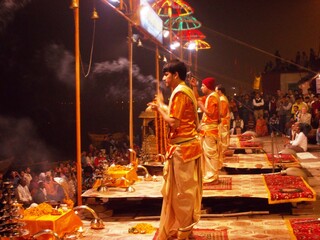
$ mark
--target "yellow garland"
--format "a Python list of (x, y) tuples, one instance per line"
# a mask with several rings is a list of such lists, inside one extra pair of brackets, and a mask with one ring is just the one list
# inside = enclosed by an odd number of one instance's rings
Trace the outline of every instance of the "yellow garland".
[(108, 171), (113, 171), (111, 172), (118, 171), (127, 171), (131, 169), (131, 168), (126, 166), (120, 165), (113, 165), (115, 166), (110, 166), (108, 169)]
[(148, 234), (153, 232), (155, 229), (151, 224), (145, 223), (139, 223), (137, 224), (133, 227), (129, 229), (129, 233), (139, 233), (144, 234), (144, 233)]
[(41, 216), (45, 215), (50, 214), (52, 213), (53, 209), (51, 205), (46, 203), (42, 203), (35, 207), (26, 208), (28, 209), (24, 210), (24, 216)]

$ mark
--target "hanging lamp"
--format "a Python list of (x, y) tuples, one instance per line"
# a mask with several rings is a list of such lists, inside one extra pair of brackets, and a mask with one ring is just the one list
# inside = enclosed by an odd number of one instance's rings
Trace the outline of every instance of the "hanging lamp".
[(194, 12), (193, 8), (189, 7), (191, 6), (185, 2), (181, 0), (158, 0), (152, 4), (152, 7), (159, 16), (165, 18), (183, 16), (185, 16), (193, 14)]
[[(188, 16), (177, 16), (179, 17), (172, 18), (170, 22), (170, 19), (169, 19), (164, 22), (164, 29), (171, 29), (171, 30), (176, 31), (181, 31), (195, 29), (200, 28), (202, 24), (200, 24), (202, 23), (195, 18), (196, 17)], [(171, 28), (170, 28), (170, 24), (171, 24)]]
[(191, 50), (191, 48), (196, 50), (196, 51), (200, 50), (209, 49), (211, 48), (210, 44), (203, 40), (199, 39), (195, 39), (185, 43), (183, 47), (185, 49), (187, 49)]
[(185, 30), (181, 32), (179, 37), (184, 41), (188, 42), (194, 40), (201, 40), (206, 38), (206, 37), (200, 30), (196, 29), (192, 29), (188, 30)]

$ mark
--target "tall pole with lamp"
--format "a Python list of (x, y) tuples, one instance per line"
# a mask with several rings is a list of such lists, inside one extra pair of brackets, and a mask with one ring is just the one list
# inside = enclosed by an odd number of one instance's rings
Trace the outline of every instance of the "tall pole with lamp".
[[(133, 78), (132, 74), (133, 68), (132, 70), (133, 52), (132, 33), (132, 26), (130, 22), (128, 22), (128, 50), (129, 70), (129, 96), (129, 140), (130, 148), (133, 149), (134, 149), (133, 137)], [(130, 157), (130, 162), (132, 162), (132, 157)], [(132, 155), (131, 153), (130, 156)]]
[(79, 0), (73, 0), (70, 7), (74, 12), (74, 17), (75, 39), (75, 93), (76, 115), (76, 159), (77, 181), (77, 204), (82, 206), (82, 200), (81, 196), (82, 190), (82, 177), (81, 154), (81, 124), (80, 101), (80, 44), (79, 21)]

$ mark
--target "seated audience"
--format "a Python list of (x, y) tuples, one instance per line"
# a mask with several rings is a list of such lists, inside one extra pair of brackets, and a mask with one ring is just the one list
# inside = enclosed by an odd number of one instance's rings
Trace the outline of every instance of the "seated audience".
[(48, 171), (45, 178), (44, 185), (45, 188), (47, 193), (48, 200), (60, 202), (64, 199), (64, 192), (61, 186), (56, 182), (53, 179), (50, 171)]
[(233, 120), (233, 125), (231, 130), (231, 134), (234, 134), (239, 135), (243, 132), (244, 126), (244, 121), (241, 119), (239, 115), (236, 115), (236, 117), (234, 121)]
[(31, 194), (27, 185), (27, 181), (23, 178), (21, 178), (18, 180), (18, 184), (16, 189), (15, 192), (16, 197), (18, 202), (23, 204), (24, 207), (29, 207), (29, 205), (33, 202)]
[(33, 197), (38, 188), (39, 176), (40, 175), (34, 174), (30, 183), (29, 190), (32, 196)]
[(290, 140), (291, 141), (295, 140), (297, 132), (298, 131), (296, 131), (299, 124), (298, 122), (296, 122), (292, 123), (292, 124), (288, 131), (288, 137)]
[(256, 123), (256, 131), (257, 135), (261, 137), (262, 136), (267, 136), (268, 134), (268, 128), (266, 120), (264, 119), (262, 115), (259, 115), (257, 120)]
[(273, 132), (277, 134), (281, 132), (279, 128), (279, 118), (276, 113), (272, 115), (269, 121), (270, 131), (271, 132)]
[(35, 192), (33, 196), (34, 202), (38, 204), (42, 203), (48, 200), (47, 195), (47, 194), (46, 190), (44, 186), (44, 182), (43, 181), (39, 181), (38, 183), (38, 187), (39, 188), (35, 189)]
[(304, 126), (302, 123), (299, 123), (296, 127), (296, 135), (295, 139), (290, 141), (289, 144), (285, 145), (287, 146), (285, 147), (293, 150), (296, 152), (305, 152), (307, 151), (307, 147), (308, 143), (307, 137), (304, 132), (303, 130)]
[(32, 179), (32, 176), (30, 167), (27, 167), (24, 172), (24, 177), (27, 182), (28, 187), (30, 187), (30, 183)]
[(246, 127), (246, 131), (255, 131), (255, 123), (254, 116), (251, 114), (249, 114), (248, 122), (247, 123)]
[(298, 122), (307, 124), (311, 125), (311, 114), (307, 112), (307, 108), (306, 107), (302, 107), (301, 110), (301, 112), (299, 113), (297, 118)]
[(320, 126), (318, 129), (317, 127), (316, 135), (316, 139), (317, 145), (320, 145)]
[(299, 107), (297, 106), (293, 106), (293, 108), (292, 117), (291, 117), (294, 121), (298, 121), (299, 115), (300, 114)]
[(18, 185), (18, 183), (21, 178), (21, 177), (18, 172), (19, 171), (14, 171), (14, 170), (10, 172), (10, 176), (9, 177), (11, 182), (13, 183), (14, 187), (17, 187)]

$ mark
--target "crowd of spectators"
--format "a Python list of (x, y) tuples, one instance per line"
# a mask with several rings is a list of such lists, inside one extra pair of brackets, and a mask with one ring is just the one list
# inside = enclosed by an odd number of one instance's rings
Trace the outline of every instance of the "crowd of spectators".
[[(295, 139), (295, 134), (302, 136), (301, 132), (308, 137), (308, 141), (312, 141), (320, 145), (320, 95), (310, 90), (304, 95), (298, 90), (289, 90), (285, 93), (279, 90), (271, 95), (266, 95), (262, 92), (255, 92), (229, 97), (231, 118), (230, 129), (231, 134), (239, 134), (249, 131), (254, 131), (259, 136), (266, 136), (270, 134), (285, 136), (291, 140), (293, 144)], [(14, 187), (17, 200), (25, 206), (35, 203), (50, 201), (62, 203), (66, 199), (70, 199), (76, 202), (77, 181), (76, 174), (76, 170), (74, 161), (67, 161), (59, 163), (45, 171), (38, 172), (34, 171), (29, 167), (19, 171), (12, 171), (8, 174), (4, 176), (0, 175), (4, 179), (8, 179)], [(100, 177), (104, 166), (113, 164), (126, 165), (130, 163), (128, 141), (124, 140), (116, 141), (111, 135), (107, 135), (104, 140), (99, 146), (90, 145), (87, 149), (82, 152), (81, 161), (83, 171), (82, 176), (82, 191), (92, 188), (95, 180)], [(313, 140), (308, 134), (310, 130), (314, 132)], [(139, 154), (139, 148), (137, 145), (134, 150)], [(302, 146), (303, 151), (306, 151), (305, 146)], [(307, 127), (302, 129), (301, 124)]]
[(274, 95), (266, 95), (262, 92), (255, 92), (238, 96), (234, 96), (230, 99), (231, 125), (232, 126), (231, 133), (250, 131), (255, 131), (258, 136), (265, 136), (273, 133), (276, 135), (284, 135), (289, 136), (292, 126), (295, 122), (302, 123), (305, 125), (305, 134), (308, 135), (313, 128), (314, 137), (312, 140), (311, 135), (309, 141), (316, 141), (320, 145), (320, 140), (317, 133), (319, 132), (320, 108), (320, 103), (319, 94), (315, 94), (309, 89), (308, 93), (303, 95), (298, 89), (294, 91), (290, 90), (286, 93), (282, 93), (279, 89)]
[(77, 181), (76, 176), (75, 166), (72, 162), (66, 161), (68, 162), (61, 162), (51, 169), (42, 172), (38, 172), (32, 171), (31, 167), (27, 167), (19, 171), (12, 170), (5, 174), (1, 173), (0, 175), (0, 179), (4, 181), (10, 181), (14, 190), (14, 195), (17, 201), (27, 208), (30, 204), (35, 203), (39, 204), (43, 202), (56, 203), (63, 203), (67, 200), (72, 200), (74, 203), (75, 201)]
[(275, 62), (269, 61), (266, 63), (264, 71), (265, 73), (270, 72), (294, 72), (302, 70), (303, 68), (307, 68), (316, 71), (320, 69), (320, 61), (319, 54), (316, 54), (314, 49), (310, 47), (309, 54), (306, 53), (306, 51), (297, 51), (295, 56), (293, 59), (287, 60), (282, 57), (278, 49), (274, 54), (275, 58)]
[[(45, 171), (39, 170), (35, 165), (35, 168), (28, 167), (18, 170), (12, 170), (4, 174), (0, 172), (0, 180), (5, 181), (10, 181), (14, 190), (15, 199), (25, 207), (29, 207), (33, 203), (39, 204), (43, 202), (46, 202), (54, 204), (63, 203), (71, 200), (76, 204), (77, 185), (76, 163), (70, 160), (54, 163), (49, 166), (41, 167), (46, 169)], [(82, 170), (82, 191), (92, 188), (95, 180), (100, 177), (104, 167), (107, 165), (109, 166), (113, 164), (126, 165), (130, 163), (129, 157), (128, 144), (127, 140), (114, 140), (109, 134), (99, 146), (89, 145), (88, 149), (83, 151), (81, 156)], [(139, 152), (138, 147), (135, 147), (134, 151)]]
[[(83, 182), (82, 186), (83, 190), (91, 188), (97, 176), (101, 175), (101, 172), (106, 165), (109, 166), (113, 164), (118, 165), (126, 165), (130, 163), (129, 150), (129, 144), (127, 139), (115, 139), (110, 135), (106, 135), (104, 139), (100, 144), (95, 146), (92, 143), (87, 150), (82, 151), (81, 162), (83, 170)], [(139, 154), (139, 147), (134, 145), (134, 150)]]

